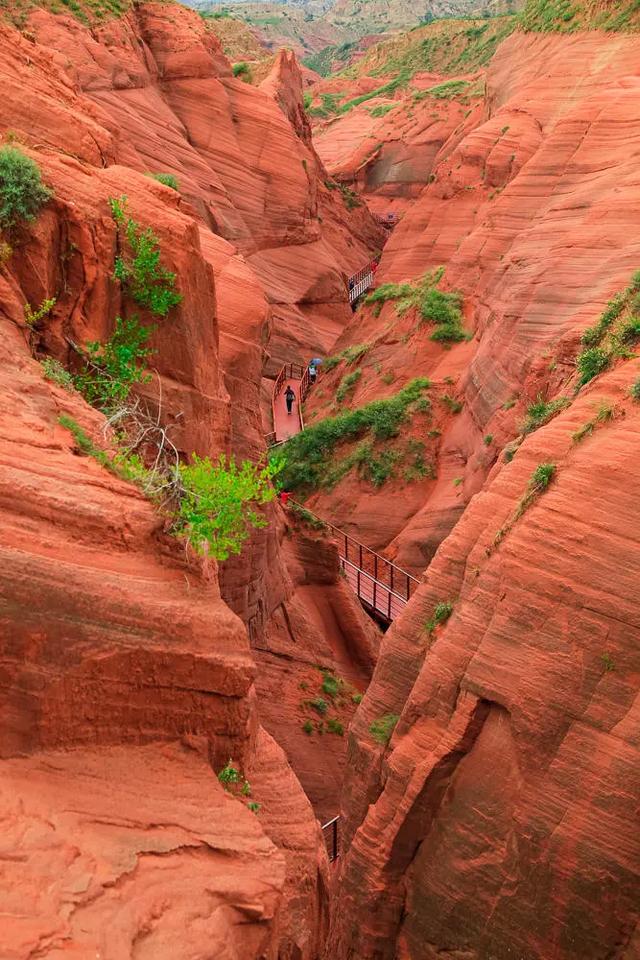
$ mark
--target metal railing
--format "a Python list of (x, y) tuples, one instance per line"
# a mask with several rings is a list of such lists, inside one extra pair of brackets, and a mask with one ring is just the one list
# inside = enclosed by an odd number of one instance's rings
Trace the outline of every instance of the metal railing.
[[(362, 603), (388, 622), (392, 622), (403, 610), (419, 583), (418, 579), (327, 521), (315, 517), (336, 538), (341, 568), (347, 580)], [(292, 505), (309, 514), (307, 508), (293, 500), (288, 500)]]
[(372, 259), (367, 265), (353, 275), (348, 279), (349, 296), (350, 303), (353, 305), (360, 296), (373, 285), (375, 274), (373, 266), (379, 263), (380, 257)]
[(323, 836), (327, 850), (329, 861), (333, 862), (339, 857), (339, 823), (340, 817), (336, 816), (326, 823), (322, 825), (322, 830)]
[(374, 219), (381, 225), (389, 229), (393, 229), (398, 223), (400, 218), (397, 213), (389, 213), (385, 215), (374, 214)]

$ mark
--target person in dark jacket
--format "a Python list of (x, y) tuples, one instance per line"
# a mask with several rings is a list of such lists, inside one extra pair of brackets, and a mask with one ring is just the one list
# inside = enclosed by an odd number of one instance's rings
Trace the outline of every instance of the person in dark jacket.
[(295, 393), (290, 385), (288, 385), (285, 394), (285, 400), (288, 414), (290, 415), (292, 411), (292, 407), (295, 400)]

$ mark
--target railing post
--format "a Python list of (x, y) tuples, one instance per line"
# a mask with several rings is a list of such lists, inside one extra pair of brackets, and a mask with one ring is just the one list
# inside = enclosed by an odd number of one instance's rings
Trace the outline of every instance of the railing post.
[(364, 569), (363, 566), (363, 561), (362, 544), (359, 544), (359, 565), (360, 569)]
[(392, 563), (390, 566), (390, 588), (392, 591), (394, 587), (393, 578), (394, 570), (394, 566)]
[(344, 535), (345, 545), (345, 559), (348, 560), (348, 538), (346, 534)]
[(377, 553), (374, 553), (374, 576), (377, 581), (378, 578), (378, 557)]
[(377, 611), (376, 594), (377, 582), (374, 578), (373, 583), (373, 609)]
[(390, 590), (388, 592), (388, 618), (390, 622), (392, 621), (391, 610), (391, 608), (392, 594)]
[(410, 582), (408, 574), (406, 577), (406, 596), (407, 602), (410, 598)]
[(360, 569), (356, 567), (357, 571), (357, 594), (360, 598), (361, 594), (361, 576)]
[(332, 845), (333, 849), (333, 853), (332, 860), (336, 860), (338, 856), (338, 818), (336, 817), (333, 824), (333, 843)]

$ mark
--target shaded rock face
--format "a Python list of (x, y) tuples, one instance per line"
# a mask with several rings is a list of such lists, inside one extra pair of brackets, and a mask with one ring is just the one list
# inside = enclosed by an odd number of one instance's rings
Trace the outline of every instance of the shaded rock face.
[[(344, 802), (346, 851), (338, 894), (341, 905), (326, 956), (369, 958), (484, 957), (568, 960), (609, 956), (636, 960), (640, 897), (640, 850), (637, 826), (640, 638), (635, 588), (639, 551), (629, 512), (637, 494), (633, 463), (640, 413), (627, 388), (640, 372), (636, 359), (613, 372), (575, 401), (571, 409), (527, 440), (515, 457), (471, 504), (428, 568), (423, 585), (384, 638), (379, 665), (353, 725)], [(493, 545), (496, 532), (510, 516), (536, 465), (544, 460), (557, 464), (557, 478), (513, 526), (498, 548)], [(615, 405), (616, 417), (577, 447), (571, 437), (603, 401)], [(401, 716), (386, 750), (369, 733), (369, 724), (389, 712)], [(444, 598), (453, 603), (453, 616), (429, 638), (423, 626)]]

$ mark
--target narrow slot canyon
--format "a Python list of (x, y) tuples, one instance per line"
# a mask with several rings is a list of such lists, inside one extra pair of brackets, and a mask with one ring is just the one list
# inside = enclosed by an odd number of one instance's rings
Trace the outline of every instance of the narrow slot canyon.
[(640, 246), (638, 194), (640, 14), (629, 0), (555, 0), (387, 2), (180, 3), (168, 0), (9, 0), (0, 6), (0, 779), (0, 960), (640, 960), (640, 546), (638, 452), (640, 437)]

